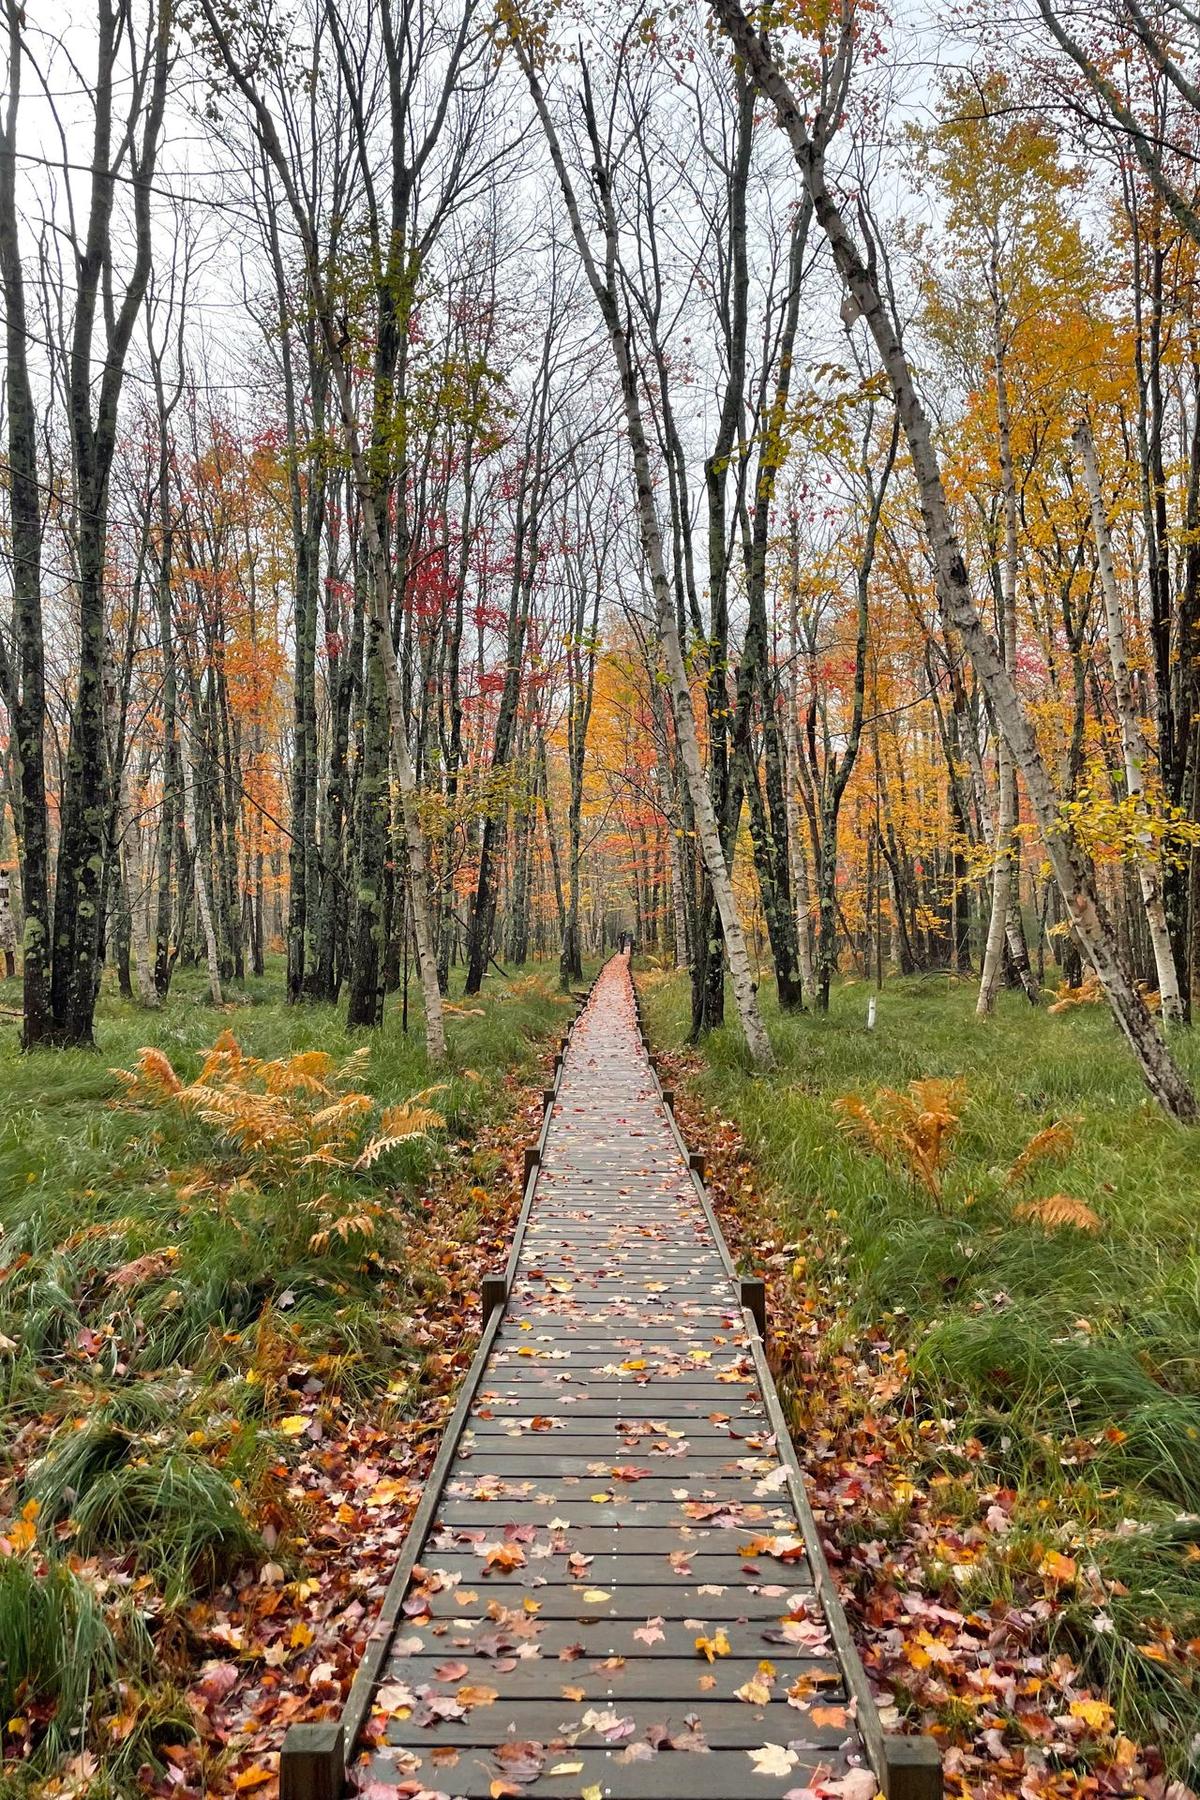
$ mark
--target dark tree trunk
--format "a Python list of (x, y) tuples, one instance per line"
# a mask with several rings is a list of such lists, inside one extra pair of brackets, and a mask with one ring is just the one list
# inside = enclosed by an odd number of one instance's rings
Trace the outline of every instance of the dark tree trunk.
[(8, 41), (8, 88), (0, 135), (0, 267), (5, 303), (10, 521), (10, 552), (12, 560), (14, 661), (11, 665), (0, 633), (0, 684), (11, 715), (17, 779), (14, 785), (14, 825), (17, 830), (23, 916), (23, 1044), (28, 1050), (48, 1039), (52, 1029), (50, 985), (51, 937), (49, 886), (49, 837), (45, 777), (45, 675), (41, 598), (41, 504), (37, 454), (38, 430), (28, 366), (29, 343), (16, 192), (16, 138), (20, 92), (24, 14), (16, 0), (5, 0)]

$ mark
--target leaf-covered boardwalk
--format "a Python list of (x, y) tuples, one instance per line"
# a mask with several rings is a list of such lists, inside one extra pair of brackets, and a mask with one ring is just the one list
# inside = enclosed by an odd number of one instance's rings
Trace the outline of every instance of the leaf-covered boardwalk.
[[(347, 1752), (358, 1787), (440, 1796), (691, 1797), (777, 1796), (812, 1788), (858, 1800), (875, 1793), (880, 1755), (863, 1720), (879, 1731), (835, 1601), (823, 1605), (828, 1575), (809, 1559), (813, 1531), (758, 1341), (699, 1181), (692, 1173), (641, 1041), (628, 965), (621, 957), (608, 963), (570, 1037), (502, 1313), (486, 1333), (478, 1379), (463, 1397), (461, 1427), (413, 1548), (416, 1558), (347, 1727), (364, 1726)], [(879, 1773), (895, 1795), (907, 1786)]]

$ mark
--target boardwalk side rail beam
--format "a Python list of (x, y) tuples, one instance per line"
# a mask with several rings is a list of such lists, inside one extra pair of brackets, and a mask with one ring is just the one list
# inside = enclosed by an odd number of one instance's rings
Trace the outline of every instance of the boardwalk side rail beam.
[[(932, 1736), (886, 1732), (822, 1548), (818, 1525), (809, 1502), (806, 1483), (766, 1355), (766, 1286), (760, 1278), (740, 1276), (732, 1259), (706, 1185), (704, 1153), (689, 1150), (675, 1118), (673, 1103), (664, 1105), (666, 1119), (691, 1178), (726, 1271), (740, 1296), (752, 1359), (800, 1527), (816, 1591), (827, 1620), (834, 1649), (855, 1706), (856, 1721), (874, 1773), (886, 1800), (942, 1800), (943, 1780), (940, 1748)], [(649, 1049), (636, 982), (633, 986), (638, 1031)], [(651, 1056), (649, 1072), (661, 1099), (666, 1099), (657, 1066)]]

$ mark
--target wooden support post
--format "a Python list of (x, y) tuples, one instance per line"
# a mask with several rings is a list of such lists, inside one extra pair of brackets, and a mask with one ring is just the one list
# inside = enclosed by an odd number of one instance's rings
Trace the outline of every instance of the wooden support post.
[(486, 1274), (482, 1277), (481, 1294), (483, 1316), (485, 1323), (497, 1307), (502, 1307), (506, 1304), (508, 1290), (506, 1276), (503, 1272)]
[(759, 1336), (765, 1344), (767, 1333), (766, 1294), (765, 1280), (760, 1277), (742, 1277), (739, 1284), (741, 1305), (750, 1310), (755, 1322)]
[(548, 1108), (553, 1104), (556, 1097), (556, 1090), (552, 1086), (543, 1090), (543, 1105)]
[(343, 1728), (339, 1721), (291, 1725), (286, 1733), (280, 1757), (279, 1774), (280, 1800), (341, 1800), (345, 1782), (345, 1752)]
[(882, 1772), (884, 1792), (888, 1800), (943, 1800), (943, 1779), (940, 1749), (935, 1739), (929, 1736), (889, 1735), (884, 1738), (885, 1767)]
[(674, 1111), (674, 1090), (669, 1088), (664, 1088), (661, 1093), (662, 1101), (668, 1110)]
[(536, 1144), (525, 1147), (524, 1156), (524, 1177), (526, 1184), (530, 1176), (540, 1163), (540, 1152)]
[(701, 1151), (694, 1150), (689, 1153), (688, 1166), (693, 1171), (703, 1180), (705, 1176), (706, 1164), (705, 1154)]

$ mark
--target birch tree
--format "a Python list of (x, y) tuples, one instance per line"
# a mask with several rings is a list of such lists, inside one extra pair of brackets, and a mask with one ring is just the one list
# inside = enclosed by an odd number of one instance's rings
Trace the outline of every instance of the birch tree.
[(1154, 955), (1163, 1019), (1179, 1024), (1184, 1014), (1164, 905), (1157, 849), (1145, 821), (1146, 791), (1144, 769), (1146, 750), (1132, 692), (1123, 611), (1114, 566), (1110, 531), (1091, 429), (1086, 419), (1079, 422), (1072, 437), (1083, 473), (1095, 539), (1098, 572), (1105, 613), (1113, 687), (1128, 799), (1134, 808), (1136, 869)]
[(780, 127), (790, 142), (849, 301), (864, 320), (895, 396), (919, 493), (923, 524), (934, 566), (939, 606), (964, 644), (1026, 786), (1069, 917), (1117, 1021), (1136, 1056), (1149, 1089), (1167, 1113), (1186, 1124), (1200, 1116), (1193, 1091), (1165, 1043), (1117, 949), (1112, 928), (1100, 902), (1093, 867), (1062, 816), (1057, 793), (1011, 673), (984, 626), (973, 595), (961, 542), (948, 504), (939, 457), (895, 317), (829, 183), (826, 160), (831, 134), (845, 101), (853, 68), (856, 38), (854, 8), (844, 3), (831, 49), (828, 97), (811, 127), (764, 34), (751, 25), (737, 0), (709, 0), (712, 12), (773, 109)]
[(632, 323), (622, 299), (619, 271), (620, 234), (612, 196), (612, 160), (601, 133), (587, 71), (583, 66), (583, 108), (601, 231), (599, 252), (594, 250), (531, 49), (517, 31), (511, 39), (542, 126), (583, 268), (601, 315), (618, 374), (636, 490), (641, 544), (652, 587), (657, 632), (666, 668), (673, 720), (705, 867), (717, 907), (740, 1025), (754, 1063), (769, 1068), (774, 1058), (758, 1005), (753, 975), (713, 800), (704, 768), (657, 507), (650, 441), (643, 414), (639, 373), (634, 361)]

